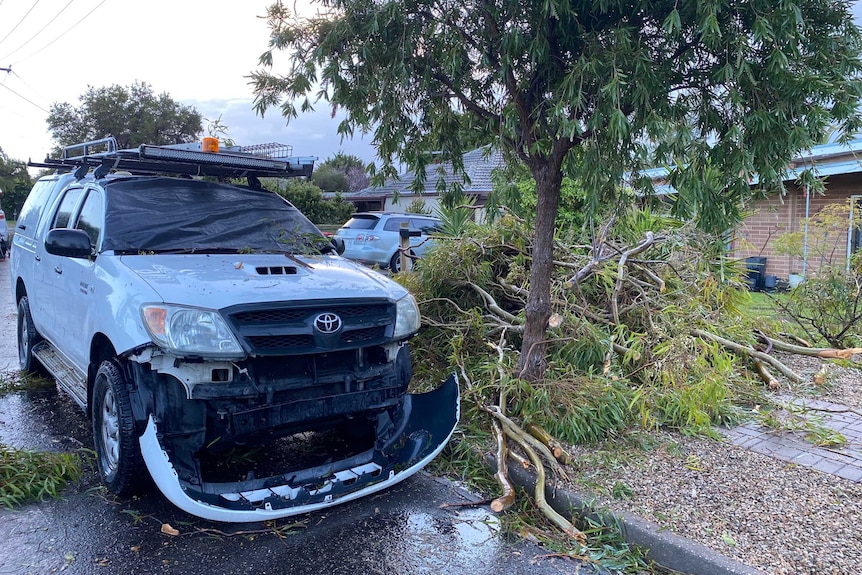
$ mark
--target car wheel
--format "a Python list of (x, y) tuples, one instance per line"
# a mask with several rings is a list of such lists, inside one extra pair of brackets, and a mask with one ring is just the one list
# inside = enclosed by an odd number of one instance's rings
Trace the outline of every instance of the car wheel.
[(44, 339), (42, 337), (35, 328), (30, 310), (28, 297), (25, 296), (19, 301), (17, 315), (17, 325), (18, 347), (19, 365), (22, 372), (30, 372), (44, 374), (44, 369), (32, 353), (33, 348)]
[(140, 476), (144, 465), (136, 432), (127, 386), (121, 370), (114, 361), (108, 360), (101, 363), (96, 376), (93, 392), (92, 419), (93, 431), (98, 468), (103, 481), (114, 494), (121, 495), (132, 494), (140, 485)]
[[(390, 260), (389, 268), (392, 273), (399, 273), (401, 270), (400, 251), (396, 251)], [(410, 256), (416, 256), (412, 250), (410, 252)], [(412, 264), (410, 264), (410, 269), (412, 269)]]

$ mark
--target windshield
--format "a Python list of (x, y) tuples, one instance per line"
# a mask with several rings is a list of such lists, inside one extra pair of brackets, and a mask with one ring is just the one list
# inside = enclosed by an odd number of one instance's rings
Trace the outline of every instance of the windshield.
[(116, 180), (105, 183), (107, 194), (104, 241), (101, 249), (125, 253), (167, 252), (186, 253), (228, 252), (249, 253), (263, 252), (290, 253), (318, 252), (326, 243), (324, 236), (302, 213), (275, 193), (204, 181), (175, 179), (160, 177), (146, 177), (126, 180)]

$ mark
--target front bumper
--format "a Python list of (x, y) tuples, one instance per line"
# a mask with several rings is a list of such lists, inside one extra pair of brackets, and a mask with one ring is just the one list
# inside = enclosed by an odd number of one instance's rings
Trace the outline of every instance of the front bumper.
[(165, 497), (182, 510), (205, 519), (227, 522), (250, 522), (277, 519), (315, 511), (380, 491), (406, 479), (420, 470), (442, 451), (452, 434), (460, 416), (460, 398), (457, 378), (454, 374), (432, 393), (405, 395), (404, 407), (408, 415), (398, 439), (382, 449), (373, 449), (348, 459), (318, 467), (260, 480), (195, 486), (182, 482), (159, 440), (157, 425), (153, 417), (149, 417), (146, 428), (140, 439), (141, 452), (152, 478)]

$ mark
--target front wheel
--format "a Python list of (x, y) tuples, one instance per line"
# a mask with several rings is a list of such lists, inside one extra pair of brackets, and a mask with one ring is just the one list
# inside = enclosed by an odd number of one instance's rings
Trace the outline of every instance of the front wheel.
[[(390, 260), (389, 268), (392, 273), (400, 273), (401, 269), (401, 264), (400, 251), (396, 251)], [(408, 261), (408, 269), (413, 269), (413, 264), (415, 255), (413, 251), (411, 250), (407, 259)]]
[(101, 478), (111, 491), (118, 495), (128, 495), (136, 491), (140, 484), (140, 476), (144, 465), (136, 432), (129, 395), (125, 379), (120, 368), (113, 360), (103, 361), (96, 375), (93, 392), (92, 421), (97, 461)]

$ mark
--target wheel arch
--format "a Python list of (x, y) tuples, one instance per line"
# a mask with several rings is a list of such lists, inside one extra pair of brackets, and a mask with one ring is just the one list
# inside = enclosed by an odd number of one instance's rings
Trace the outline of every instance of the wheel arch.
[(117, 354), (115, 349), (109, 338), (105, 334), (98, 332), (94, 336), (91, 342), (90, 351), (90, 358), (88, 366), (87, 383), (87, 415), (92, 416), (92, 397), (95, 379), (98, 370), (102, 362), (109, 359), (116, 358)]
[(16, 281), (15, 288), (15, 303), (17, 307), (17, 305), (23, 297), (28, 296), (27, 291), (22, 278), (18, 277)]

